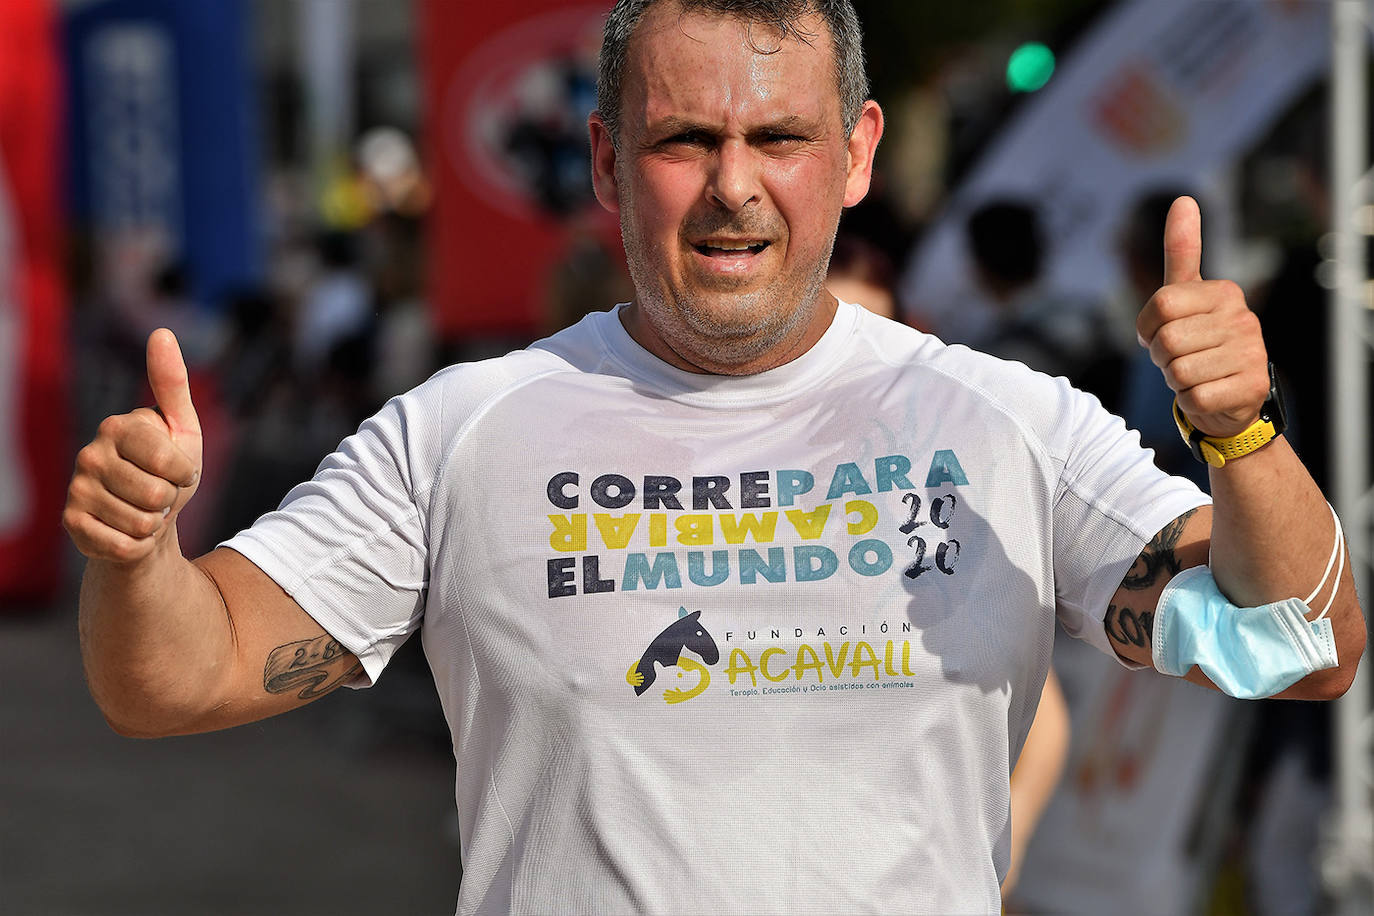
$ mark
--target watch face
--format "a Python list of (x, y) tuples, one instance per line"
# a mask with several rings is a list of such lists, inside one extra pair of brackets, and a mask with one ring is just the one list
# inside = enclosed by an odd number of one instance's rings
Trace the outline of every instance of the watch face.
[(1284, 432), (1287, 426), (1285, 406), (1274, 366), (1272, 362), (1268, 365), (1270, 380), (1270, 388), (1268, 398), (1261, 409), (1261, 417), (1273, 425), (1275, 437)]

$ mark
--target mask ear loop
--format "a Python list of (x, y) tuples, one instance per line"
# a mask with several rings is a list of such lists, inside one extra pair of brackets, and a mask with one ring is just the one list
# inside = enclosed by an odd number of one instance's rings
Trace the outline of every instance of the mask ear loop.
[(1328, 502), (1328, 507), (1331, 512), (1335, 528), (1335, 542), (1321, 581), (1314, 590), (1303, 602), (1309, 606), (1326, 586), (1334, 564), (1336, 569), (1335, 582), (1325, 606), (1315, 620), (1320, 620), (1326, 617), (1333, 603), (1339, 587), (1344, 565), (1344, 538), (1343, 531), (1340, 521), (1333, 508)]

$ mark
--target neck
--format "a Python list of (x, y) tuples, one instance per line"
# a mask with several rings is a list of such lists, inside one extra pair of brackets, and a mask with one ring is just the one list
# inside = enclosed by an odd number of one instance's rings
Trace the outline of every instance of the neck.
[(838, 306), (837, 299), (827, 291), (822, 290), (808, 317), (775, 343), (762, 348), (733, 341), (694, 341), (688, 336), (668, 333), (656, 326), (648, 311), (636, 301), (620, 311), (621, 322), (632, 339), (658, 358), (679, 369), (699, 374), (742, 376), (760, 373), (789, 363), (810, 350), (820, 339), (833, 322)]

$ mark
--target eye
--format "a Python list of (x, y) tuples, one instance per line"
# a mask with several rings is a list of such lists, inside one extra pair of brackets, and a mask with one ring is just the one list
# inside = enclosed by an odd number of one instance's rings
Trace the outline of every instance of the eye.
[(804, 142), (805, 138), (799, 135), (789, 133), (777, 132), (765, 134), (762, 138), (762, 142), (766, 145), (771, 146), (782, 146), (793, 145)]
[(713, 142), (712, 138), (706, 132), (693, 130), (676, 134), (663, 140), (660, 145), (670, 146), (709, 147)]

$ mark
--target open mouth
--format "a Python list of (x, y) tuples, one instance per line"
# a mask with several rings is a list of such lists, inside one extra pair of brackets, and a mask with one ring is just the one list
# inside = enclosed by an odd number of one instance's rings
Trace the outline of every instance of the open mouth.
[(692, 246), (700, 253), (709, 257), (741, 257), (760, 253), (766, 249), (770, 243), (762, 241), (732, 241), (712, 240)]

